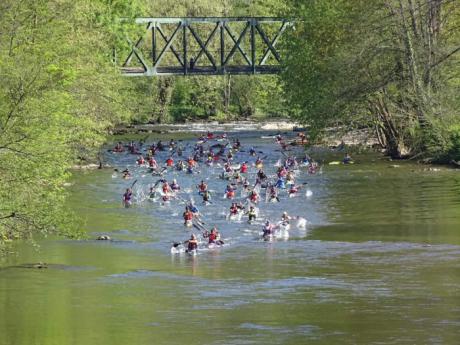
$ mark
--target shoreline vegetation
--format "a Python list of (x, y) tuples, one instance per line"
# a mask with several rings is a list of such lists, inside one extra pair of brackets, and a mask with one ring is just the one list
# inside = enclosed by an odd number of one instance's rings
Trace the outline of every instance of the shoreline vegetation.
[[(79, 236), (79, 223), (65, 205), (67, 192), (64, 188), (76, 163), (97, 162), (100, 149), (114, 129), (141, 123), (209, 123), (247, 120), (268, 121), (281, 116), (308, 128), (306, 133), (313, 144), (335, 139), (331, 132), (338, 128), (337, 141), (346, 138), (347, 128), (372, 135), (391, 158), (460, 165), (460, 6), (457, 1), (439, 0), (424, 2), (408, 0), (381, 0), (371, 1), (323, 0), (319, 1), (289, 0), (244, 1), (238, 0), (199, 0), (192, 3), (167, 0), (145, 1), (64, 0), (30, 1), (4, 0), (0, 4), (0, 158), (0, 247), (11, 240), (33, 238), (34, 234), (47, 235)], [(205, 16), (269, 16), (295, 19), (295, 25), (285, 33), (278, 45), (284, 56), (281, 75), (136, 78), (122, 77), (113, 57), (114, 48), (119, 52), (119, 60), (128, 55), (132, 48), (126, 37), (134, 39), (146, 30), (122, 18), (142, 17), (147, 15), (188, 17)], [(232, 58), (234, 63), (244, 63), (244, 57), (237, 52)], [(175, 57), (169, 53), (164, 62), (174, 62)], [(258, 42), (257, 51), (264, 51), (264, 42)], [(173, 29), (165, 27), (165, 36), (171, 36)], [(350, 140), (358, 142), (366, 137), (352, 136)], [(270, 39), (277, 33), (266, 30)], [(197, 28), (198, 37), (206, 33)], [(233, 47), (228, 39), (226, 51)]]

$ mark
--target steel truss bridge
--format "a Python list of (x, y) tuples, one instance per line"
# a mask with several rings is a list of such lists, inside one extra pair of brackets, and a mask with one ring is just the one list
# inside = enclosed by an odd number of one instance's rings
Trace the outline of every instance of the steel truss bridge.
[(243, 17), (232, 18), (204, 17), (202, 18), (139, 18), (135, 20), (136, 24), (143, 25), (145, 29), (144, 33), (135, 42), (128, 40), (130, 44), (130, 50), (126, 51), (121, 69), (123, 74), (127, 76), (197, 75), (252, 74), (274, 74), (279, 72), (282, 55), (281, 51), (277, 50), (277, 44), (285, 30), (292, 25), (288, 20), (279, 18)]

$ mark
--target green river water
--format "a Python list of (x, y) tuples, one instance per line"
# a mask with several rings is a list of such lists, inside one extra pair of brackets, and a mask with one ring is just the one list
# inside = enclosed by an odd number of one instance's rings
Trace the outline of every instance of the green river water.
[[(281, 205), (268, 205), (264, 216), (276, 219), (282, 209), (305, 216), (310, 222), (307, 231), (293, 230), (288, 240), (267, 242), (258, 239), (257, 230), (244, 223), (226, 224), (223, 214), (229, 204), (215, 196), (216, 204), (203, 211), (205, 218), (217, 224), (228, 241), (223, 248), (201, 252), (196, 256), (170, 255), (171, 241), (186, 239), (189, 235), (182, 226), (180, 216), (184, 206), (162, 207), (146, 203), (127, 209), (120, 207), (120, 196), (127, 183), (112, 175), (112, 169), (74, 174), (70, 204), (86, 222), (84, 229), (89, 234), (89, 240), (43, 239), (38, 249), (26, 243), (15, 246), (16, 253), (5, 258), (0, 265), (0, 345), (53, 345), (76, 344), (94, 345), (151, 344), (460, 344), (460, 171), (442, 168), (434, 172), (427, 167), (407, 162), (389, 162), (377, 154), (356, 155), (357, 163), (351, 166), (325, 165), (321, 174), (304, 177), (312, 194), (309, 198), (304, 194)], [(260, 145), (274, 162), (280, 155), (270, 139), (260, 139), (260, 133), (250, 133), (241, 142)], [(25, 268), (21, 265), (36, 262), (50, 263), (47, 269)], [(111, 163), (123, 166), (134, 160), (134, 156), (113, 159)], [(182, 185), (192, 185), (200, 178), (178, 177)], [(115, 241), (94, 241), (95, 236), (102, 233), (110, 235)], [(210, 187), (223, 191), (219, 181)], [(340, 157), (322, 153), (330, 160)]]

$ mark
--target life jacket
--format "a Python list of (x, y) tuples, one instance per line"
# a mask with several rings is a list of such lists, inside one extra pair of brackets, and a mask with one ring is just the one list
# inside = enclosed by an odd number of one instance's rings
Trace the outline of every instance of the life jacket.
[(173, 159), (169, 158), (170, 159), (167, 159), (166, 163), (168, 167), (169, 167), (173, 166), (174, 162), (173, 163)]
[(250, 198), (250, 199), (252, 202), (256, 202), (258, 198), (258, 195), (255, 193), (251, 193)]
[(217, 234), (215, 233), (210, 233), (208, 237), (209, 243), (212, 243), (216, 241), (217, 239)]
[(264, 226), (263, 231), (264, 235), (268, 234), (272, 234), (273, 233), (273, 229), (272, 225), (270, 225), (266, 226), (268, 225)]
[(188, 249), (189, 251), (197, 249), (197, 242), (195, 241), (189, 241), (188, 244)]
[(248, 169), (247, 165), (245, 164), (244, 163), (241, 167), (240, 172), (243, 173), (247, 173)]
[(235, 196), (235, 192), (232, 190), (228, 190), (226, 193), (227, 198), (231, 199), (232, 198)]
[(191, 212), (185, 212), (184, 215), (184, 220), (189, 221), (193, 219), (193, 213)]

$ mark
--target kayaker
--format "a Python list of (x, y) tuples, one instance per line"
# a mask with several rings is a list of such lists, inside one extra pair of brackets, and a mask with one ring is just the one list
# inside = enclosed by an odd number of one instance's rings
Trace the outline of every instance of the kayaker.
[(132, 192), (131, 188), (127, 188), (125, 193), (123, 195), (123, 201), (126, 206), (129, 206), (131, 204), (132, 196)]
[(284, 212), (283, 213), (281, 217), (281, 222), (283, 225), (287, 225), (289, 224), (291, 219), (293, 218), (291, 217), (290, 217), (286, 211)]
[(203, 234), (203, 237), (208, 238), (208, 244), (216, 244), (221, 245), (225, 243), (221, 240), (220, 239), (220, 235), (215, 225), (211, 230), (210, 233), (207, 233)]
[(189, 207), (186, 207), (184, 214), (183, 212), (184, 225), (186, 225), (187, 226), (191, 221), (192, 223), (193, 218), (193, 214), (190, 210)]
[(281, 189), (285, 189), (286, 188), (284, 179), (283, 178), (279, 178), (276, 183), (275, 186), (276, 187)]
[(257, 174), (257, 178), (261, 181), (265, 180), (267, 177), (266, 175), (262, 169), (259, 169), (258, 173)]
[(239, 211), (236, 203), (232, 203), (231, 207), (230, 208), (230, 216), (232, 216), (237, 215)]
[(204, 204), (212, 202), (211, 201), (211, 195), (209, 191), (207, 189), (206, 191), (202, 193), (203, 202)]
[(208, 190), (208, 186), (207, 185), (204, 181), (205, 180), (201, 180), (201, 182), (198, 186), (197, 184), (198, 191), (199, 189), (199, 194), (202, 194)]
[(198, 242), (196, 238), (195, 234), (191, 234), (191, 236), (189, 240), (187, 242), (187, 249), (189, 252), (198, 249)]
[(257, 216), (256, 210), (255, 210), (254, 206), (250, 206), (248, 213), (247, 212), (249, 220), (247, 221), (252, 222), (250, 221), (256, 220)]
[(343, 164), (350, 164), (353, 160), (348, 152), (347, 154), (346, 152), (346, 154), (343, 160)]
[(273, 224), (272, 225), (268, 219), (263, 227), (263, 237), (266, 237), (274, 234), (275, 226)]
[(172, 191), (176, 191), (175, 192), (180, 190), (180, 188), (179, 184), (178, 184), (176, 179), (173, 179), (173, 180), (170, 186)]
[(293, 184), (292, 184), (288, 192), (289, 194), (289, 196), (295, 196), (297, 194), (299, 187)]
[(155, 169), (155, 171), (158, 167), (158, 165), (156, 161), (152, 155), (149, 159), (148, 163), (150, 168)]
[(167, 194), (172, 192), (172, 190), (170, 186), (167, 181), (165, 181), (162, 186), (162, 190), (164, 194)]
[(256, 203), (259, 201), (259, 196), (257, 192), (253, 190), (250, 194), (249, 197), (248, 197), (251, 202)]
[(225, 197), (228, 199), (233, 199), (235, 196), (235, 192), (234, 188), (230, 185), (227, 185), (225, 192)]
[(141, 155), (140, 155), (137, 160), (137, 164), (139, 165), (143, 165), (145, 164), (145, 160), (143, 156)]

